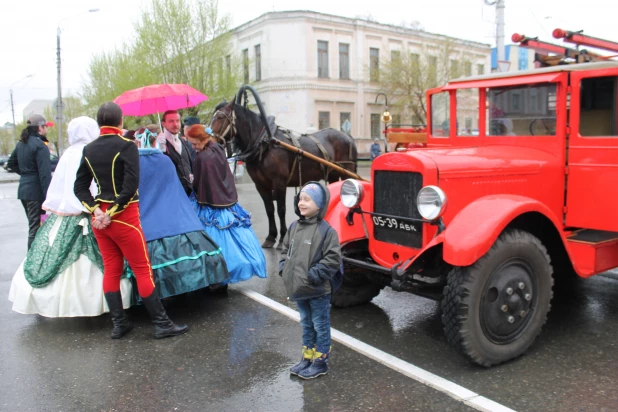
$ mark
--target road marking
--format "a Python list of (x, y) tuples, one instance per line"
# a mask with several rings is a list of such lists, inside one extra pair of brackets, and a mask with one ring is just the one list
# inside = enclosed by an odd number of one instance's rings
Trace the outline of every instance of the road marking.
[[(406, 376), (446, 394), (451, 397), (479, 411), (494, 412), (515, 412), (514, 410), (489, 399), (457, 384), (382, 351), (344, 333), (335, 329), (331, 329), (331, 335), (332, 339)], [(239, 286), (233, 288), (246, 296), (298, 322), (301, 320), (298, 312), (246, 287)]]

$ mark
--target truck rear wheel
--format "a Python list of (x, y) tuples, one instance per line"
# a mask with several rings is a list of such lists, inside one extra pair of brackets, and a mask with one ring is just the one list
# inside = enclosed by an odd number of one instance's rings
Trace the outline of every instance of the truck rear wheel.
[(441, 304), (443, 325), (447, 341), (460, 352), (477, 364), (487, 367), (501, 363), (522, 355), (532, 344), (546, 321), (552, 295), (553, 271), (547, 251), (538, 238), (527, 232), (519, 230), (508, 230), (501, 235), (487, 253), (471, 266), (453, 268), (448, 275)]
[(368, 303), (379, 294), (383, 287), (368, 280), (360, 268), (345, 267), (343, 283), (339, 289), (333, 294), (332, 301), (332, 305), (339, 308), (344, 308), (358, 305)]

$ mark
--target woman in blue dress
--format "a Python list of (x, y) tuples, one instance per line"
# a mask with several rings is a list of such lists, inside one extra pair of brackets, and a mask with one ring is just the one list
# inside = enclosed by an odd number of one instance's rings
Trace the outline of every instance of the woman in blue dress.
[(178, 295), (224, 282), (228, 279), (228, 271), (221, 248), (208, 235), (203, 229), (200, 221), (195, 214), (191, 203), (187, 197), (178, 178), (172, 161), (156, 147), (156, 132), (152, 133), (153, 126), (148, 126), (137, 131), (135, 135), (139, 147), (140, 163), (140, 172), (139, 187), (140, 203), (139, 207), (142, 226), (149, 253), (157, 289), (161, 298)]
[(215, 242), (221, 246), (230, 274), (229, 284), (247, 280), (255, 276), (266, 279), (266, 265), (265, 258), (258, 240), (251, 228), (251, 214), (240, 206), (235, 184), (223, 148), (211, 139), (203, 125), (193, 125), (188, 131), (188, 137), (193, 147), (197, 152), (193, 168), (194, 179), (193, 184), (194, 192), (191, 196), (191, 200), (204, 229)]

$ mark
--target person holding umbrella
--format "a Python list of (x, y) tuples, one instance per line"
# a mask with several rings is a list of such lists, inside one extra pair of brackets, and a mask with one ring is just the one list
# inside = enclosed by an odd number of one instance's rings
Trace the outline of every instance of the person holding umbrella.
[(162, 121), (164, 132), (159, 135), (158, 141), (163, 152), (168, 155), (174, 164), (179, 179), (187, 196), (190, 196), (192, 189), (193, 176), (192, 172), (194, 155), (192, 156), (193, 151), (190, 144), (186, 140), (181, 138), (179, 134), (181, 126), (180, 117), (176, 110), (168, 110), (163, 114)]
[[(121, 338), (133, 329), (124, 312), (120, 290), (120, 283), (124, 268), (124, 258), (128, 261), (136, 280), (139, 294), (152, 319), (154, 326), (154, 337), (157, 339), (179, 335), (188, 332), (188, 326), (174, 324), (168, 317), (161, 303), (156, 289), (144, 234), (142, 230), (138, 206), (139, 198), (138, 191), (140, 167), (138, 149), (134, 142), (122, 136), (123, 116), (122, 108), (112, 102), (107, 102), (100, 107), (97, 114), (97, 122), (100, 128), (100, 137), (84, 147), (82, 160), (78, 169), (74, 186), (74, 192), (77, 198), (93, 217), (93, 230), (102, 255), (104, 266), (103, 289), (113, 322), (112, 339)], [(98, 189), (95, 199), (89, 189), (93, 178)]]

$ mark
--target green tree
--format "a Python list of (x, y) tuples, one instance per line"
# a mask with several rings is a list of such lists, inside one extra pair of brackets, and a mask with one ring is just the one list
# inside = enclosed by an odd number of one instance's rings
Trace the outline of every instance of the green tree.
[[(74, 96), (68, 96), (63, 98), (64, 108), (63, 112), (64, 114), (64, 120), (62, 124), (63, 130), (63, 146), (65, 149), (69, 146), (67, 129), (70, 121), (75, 118), (81, 116), (92, 116), (92, 114), (84, 103), (84, 102), (80, 97)], [(47, 139), (50, 141), (50, 149), (53, 151), (57, 151), (58, 145), (58, 125), (56, 121), (56, 126), (48, 129)], [(55, 118), (56, 113), (54, 107), (48, 105), (45, 109), (43, 114), (45, 118), (51, 120)]]
[[(195, 107), (187, 109), (187, 113), (198, 115), (213, 107), (223, 98), (232, 96), (238, 87), (240, 78), (240, 70), (239, 59), (230, 53), (229, 46), (231, 40), (229, 15), (223, 15), (219, 12), (217, 0), (154, 0), (142, 13), (133, 29), (134, 37), (119, 50), (100, 54), (92, 59), (89, 69), (89, 83), (85, 86), (83, 96), (91, 108), (95, 108), (105, 101), (112, 100), (125, 91), (152, 84), (165, 83), (182, 83), (187, 84), (209, 95), (209, 100)], [(144, 119), (128, 118), (125, 121), (128, 127), (149, 123), (157, 119), (155, 114)]]
[[(14, 132), (12, 128), (8, 128), (4, 129), (0, 129), (0, 155), (10, 155), (15, 147), (16, 143), (17, 143), (14, 137)], [(16, 130), (21, 131), (21, 128)], [(22, 127), (23, 129), (23, 124)]]

